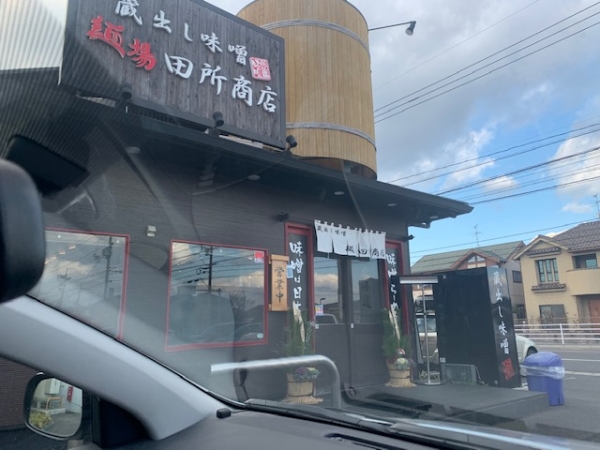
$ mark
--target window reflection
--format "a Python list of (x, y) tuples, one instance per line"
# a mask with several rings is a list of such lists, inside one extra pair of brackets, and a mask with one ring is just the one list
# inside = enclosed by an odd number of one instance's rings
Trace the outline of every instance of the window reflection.
[(184, 345), (225, 344), (239, 342), (254, 343), (265, 340), (264, 316), (265, 312), (265, 273), (266, 255), (264, 250), (246, 249), (178, 242), (173, 242), (172, 248), (170, 294), (168, 310), (168, 346)]
[(355, 323), (381, 323), (381, 311), (383, 308), (379, 274), (379, 265), (378, 260), (365, 260), (351, 259), (352, 281), (352, 296), (354, 304), (354, 319)]
[(44, 272), (38, 285), (31, 291), (31, 295), (88, 323), (111, 335), (120, 335), (119, 319), (124, 295), (124, 280), (127, 238), (124, 236), (102, 235), (80, 232), (46, 230), (47, 252)]
[(327, 324), (342, 323), (344, 320), (344, 314), (342, 304), (342, 295), (340, 283), (340, 259), (317, 256), (314, 259), (314, 293), (315, 305), (318, 312), (316, 319), (317, 323), (322, 324)]
[[(428, 317), (427, 320), (427, 331), (430, 332), (437, 332), (437, 327), (435, 317)], [(424, 333), (425, 331), (425, 327), (424, 325), (425, 319), (422, 317), (416, 319), (417, 326), (419, 333)]]

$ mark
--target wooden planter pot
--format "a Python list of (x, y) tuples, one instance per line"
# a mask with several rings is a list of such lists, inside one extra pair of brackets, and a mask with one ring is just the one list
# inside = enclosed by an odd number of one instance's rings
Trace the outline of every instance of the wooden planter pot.
[(317, 404), (323, 401), (322, 399), (313, 396), (315, 381), (296, 381), (292, 374), (286, 374), (287, 378), (287, 396), (285, 401), (293, 403), (312, 404)]
[(385, 385), (391, 387), (413, 387), (416, 385), (411, 382), (410, 377), (410, 370), (399, 370), (392, 364), (388, 363), (387, 365), (390, 376), (390, 381)]

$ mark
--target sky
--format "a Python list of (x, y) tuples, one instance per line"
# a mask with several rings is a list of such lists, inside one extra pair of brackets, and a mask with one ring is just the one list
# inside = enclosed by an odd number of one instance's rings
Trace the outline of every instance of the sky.
[[(592, 0), (435, 0), (407, 1), (389, 0), (351, 0), (362, 13), (370, 28), (414, 20), (418, 22), (413, 36), (406, 36), (403, 27), (374, 31), (369, 36), (376, 128), (378, 180), (467, 202), (475, 206), (472, 213), (453, 219), (434, 221), (429, 229), (412, 228), (408, 231), (416, 237), (410, 243), (412, 264), (426, 254), (497, 243), (516, 240), (529, 241), (539, 234), (561, 231), (599, 216), (595, 194), (600, 193), (600, 151), (593, 148), (600, 146), (600, 129), (600, 4)], [(234, 14), (248, 4), (248, 0), (209, 0), (213, 4)], [(56, 17), (64, 17), (64, 0), (42, 0)]]

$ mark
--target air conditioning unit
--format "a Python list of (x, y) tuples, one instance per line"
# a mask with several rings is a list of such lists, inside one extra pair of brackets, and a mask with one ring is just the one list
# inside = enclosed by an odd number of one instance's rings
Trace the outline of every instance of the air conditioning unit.
[(477, 385), (477, 371), (475, 365), (461, 364), (441, 364), (441, 374), (443, 380), (449, 380), (454, 383), (460, 384)]
[(60, 393), (61, 381), (53, 378), (45, 380), (45, 394), (50, 395), (57, 395)]

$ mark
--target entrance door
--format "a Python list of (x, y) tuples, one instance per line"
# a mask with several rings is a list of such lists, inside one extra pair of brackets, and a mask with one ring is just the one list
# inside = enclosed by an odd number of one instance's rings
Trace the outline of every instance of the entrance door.
[(590, 319), (591, 322), (596, 324), (600, 324), (600, 300), (589, 300), (589, 304), (588, 302), (589, 307)]
[(349, 304), (345, 300), (348, 290), (345, 284), (345, 272), (342, 257), (330, 256), (316, 256), (313, 261), (314, 269), (313, 273), (315, 316), (315, 347), (316, 353), (326, 356), (333, 360), (339, 372), (342, 383), (350, 383), (351, 376), (350, 361)]
[(387, 381), (385, 363), (381, 350), (382, 340), (382, 310), (385, 306), (382, 285), (382, 263), (378, 260), (363, 259), (324, 255), (314, 257), (314, 290), (316, 333), (316, 352), (332, 359), (338, 368), (342, 382), (355, 386), (381, 383)]
[[(309, 316), (315, 323), (315, 352), (328, 357), (336, 364), (342, 382), (355, 386), (386, 383), (389, 379), (382, 350), (383, 327), (382, 322), (382, 310), (393, 303), (403, 318), (403, 328), (407, 322), (406, 301), (401, 302), (400, 294), (389, 282), (389, 278), (400, 271), (401, 244), (388, 243), (386, 250), (387, 260), (359, 258), (317, 252), (313, 243), (314, 236), (311, 227), (288, 224), (286, 228), (287, 253), (290, 257), (291, 272), (288, 285), (290, 299), (299, 304), (301, 309), (307, 311)], [(317, 391), (326, 392), (330, 385), (328, 374), (322, 374), (317, 381)], [(405, 332), (411, 332), (405, 327)]]
[(349, 335), (351, 374), (351, 383), (355, 386), (384, 383), (388, 381), (388, 375), (382, 351), (382, 338), (383, 334), (382, 317), (382, 312), (386, 305), (384, 298), (384, 291), (383, 260), (366, 260), (354, 258), (350, 260), (351, 291), (349, 297), (352, 322), (350, 324)]

